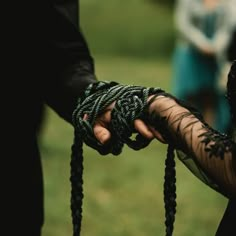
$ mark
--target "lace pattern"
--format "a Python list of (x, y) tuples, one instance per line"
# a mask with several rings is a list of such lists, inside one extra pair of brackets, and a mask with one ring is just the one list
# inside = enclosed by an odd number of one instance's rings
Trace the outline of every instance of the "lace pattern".
[(178, 158), (201, 180), (215, 190), (230, 198), (236, 198), (236, 162), (235, 158), (236, 144), (228, 135), (219, 133), (207, 125), (198, 111), (187, 104), (180, 101), (168, 94), (163, 94), (163, 96), (156, 97), (155, 99), (150, 105), (151, 114), (149, 122), (157, 131), (161, 132), (162, 136), (166, 139), (167, 143), (173, 143), (177, 151)]

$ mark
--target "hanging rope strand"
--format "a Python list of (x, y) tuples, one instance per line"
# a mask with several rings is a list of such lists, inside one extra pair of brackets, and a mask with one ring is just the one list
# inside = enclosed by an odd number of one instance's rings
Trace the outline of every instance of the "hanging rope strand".
[(82, 140), (78, 139), (78, 135), (74, 134), (74, 144), (72, 145), (71, 166), (71, 174), (70, 179), (72, 187), (71, 190), (71, 206), (72, 218), (73, 232), (73, 236), (77, 236), (80, 235), (81, 228), (82, 210), (83, 190), (83, 157)]
[(166, 212), (165, 211), (165, 215), (166, 221), (165, 219), (166, 231), (166, 236), (171, 236), (173, 232), (174, 226), (175, 217), (176, 209), (176, 175), (174, 155), (174, 146), (170, 145), (168, 147), (167, 153), (167, 157), (165, 163), (165, 167), (164, 188), (164, 200)]
[[(129, 85), (127, 86), (121, 85), (114, 82), (99, 82), (89, 86), (86, 90), (83, 96), (79, 98), (77, 108), (73, 111), (72, 119), (75, 130), (75, 134), (74, 142), (72, 146), (71, 163), (71, 205), (73, 229), (73, 236), (79, 236), (81, 231), (82, 211), (83, 187), (83, 143), (97, 150), (100, 154), (105, 155), (109, 153), (116, 155), (120, 154), (124, 145), (127, 144), (131, 149), (138, 150), (144, 148), (151, 142), (139, 134), (135, 137), (135, 140), (131, 139), (132, 134), (137, 133), (134, 127), (134, 119), (141, 119), (148, 123), (148, 105), (147, 100), (150, 95), (158, 96), (165, 93), (159, 88), (149, 88)], [(164, 194), (166, 214), (166, 235), (171, 236), (173, 231), (174, 219), (176, 203), (175, 178), (174, 148), (172, 145), (168, 150), (164, 188)], [(101, 145), (95, 137), (93, 133), (93, 127), (98, 116), (115, 101), (115, 105), (112, 110), (111, 115), (110, 129), (112, 136), (108, 145)], [(85, 114), (88, 116), (86, 120), (84, 118)]]

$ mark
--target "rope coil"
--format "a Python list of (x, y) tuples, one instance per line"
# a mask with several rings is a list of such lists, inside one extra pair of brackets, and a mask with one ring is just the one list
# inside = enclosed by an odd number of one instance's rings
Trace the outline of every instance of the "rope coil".
[[(165, 92), (159, 88), (148, 88), (139, 86), (127, 85), (121, 85), (115, 82), (100, 82), (89, 85), (84, 94), (78, 100), (77, 106), (72, 115), (72, 120), (74, 127), (74, 139), (72, 147), (71, 162), (71, 205), (73, 229), (73, 236), (79, 236), (81, 228), (82, 214), (83, 186), (83, 143), (97, 150), (100, 154), (105, 155), (111, 153), (118, 156), (122, 151), (124, 144), (135, 150), (143, 149), (151, 142), (139, 134), (136, 135), (135, 139), (131, 139), (132, 134), (137, 133), (134, 127), (134, 119), (141, 119), (148, 123), (148, 107), (150, 103), (147, 102), (149, 96), (153, 95), (157, 96)], [(171, 236), (173, 231), (174, 217), (176, 204), (175, 200), (176, 196), (175, 189), (175, 174), (174, 147), (169, 146), (167, 155), (165, 180), (164, 187), (164, 198), (166, 210), (166, 235)], [(93, 127), (98, 116), (102, 114), (112, 102), (116, 102), (111, 112), (111, 120), (109, 129), (112, 135), (111, 139), (108, 144), (103, 145), (98, 142), (93, 133)], [(87, 115), (86, 119), (83, 118)]]

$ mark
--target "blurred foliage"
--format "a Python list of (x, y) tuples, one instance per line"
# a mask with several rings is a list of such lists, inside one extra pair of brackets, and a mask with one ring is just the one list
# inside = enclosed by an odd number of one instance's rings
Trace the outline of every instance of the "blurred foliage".
[(107, 55), (130, 56), (139, 57), (166, 58), (170, 56), (173, 50), (175, 36), (173, 24), (172, 9), (162, 4), (151, 4), (150, 1), (144, 0), (132, 0), (126, 1), (119, 0), (114, 1), (102, 0), (98, 1), (92, 0), (81, 0), (80, 3), (81, 6), (80, 11), (81, 15), (80, 22), (83, 31), (88, 42), (92, 53)]

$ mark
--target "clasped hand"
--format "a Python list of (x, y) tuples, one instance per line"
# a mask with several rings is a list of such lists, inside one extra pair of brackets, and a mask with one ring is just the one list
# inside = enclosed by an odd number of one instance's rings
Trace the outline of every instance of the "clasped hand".
[[(101, 144), (105, 144), (109, 141), (111, 137), (111, 133), (109, 130), (109, 124), (111, 120), (111, 112), (115, 104), (115, 102), (108, 106), (107, 108), (97, 119), (94, 126), (94, 134), (97, 139)], [(134, 122), (134, 126), (137, 132), (139, 133), (146, 138), (151, 140), (155, 138), (161, 142), (166, 144), (166, 142), (160, 133), (153, 127), (148, 124), (147, 124), (142, 120), (137, 118)], [(154, 110), (158, 113), (166, 107), (168, 107), (172, 105), (177, 103), (172, 99), (167, 98), (163, 100), (161, 99), (159, 100), (160, 97), (164, 98), (166, 97), (160, 96), (158, 96), (151, 104), (149, 108), (150, 113)], [(85, 114), (84, 119), (88, 118)], [(153, 97), (151, 96), (150, 96), (148, 100), (149, 100)]]

